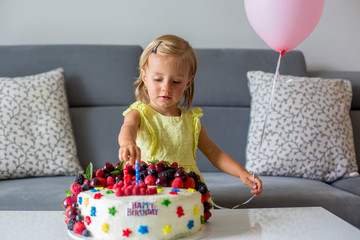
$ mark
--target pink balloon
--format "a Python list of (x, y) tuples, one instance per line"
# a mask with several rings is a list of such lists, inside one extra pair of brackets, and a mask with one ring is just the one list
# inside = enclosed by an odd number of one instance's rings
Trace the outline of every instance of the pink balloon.
[(293, 49), (309, 36), (319, 22), (324, 5), (324, 0), (245, 0), (245, 9), (249, 22), (257, 34), (274, 50), (284, 54)]

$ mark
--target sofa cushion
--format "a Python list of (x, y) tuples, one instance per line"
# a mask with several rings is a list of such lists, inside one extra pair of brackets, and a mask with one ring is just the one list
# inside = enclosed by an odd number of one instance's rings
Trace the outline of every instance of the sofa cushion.
[[(255, 198), (247, 204), (239, 208), (262, 208), (285, 207), (301, 207), (320, 206), (328, 210), (336, 215), (360, 228), (360, 214), (354, 214), (354, 209), (360, 209), (360, 197), (353, 194), (334, 187), (321, 181), (315, 180), (291, 177), (271, 176), (259, 176), (263, 184), (263, 191), (261, 195)], [(242, 184), (240, 179), (221, 172), (204, 172), (202, 174), (208, 187), (214, 202), (222, 207), (231, 208), (239, 204), (244, 202), (251, 197), (250, 188)]]
[(0, 210), (14, 210), (18, 211), (43, 210), (51, 211), (56, 210), (60, 211), (65, 209), (61, 205), (62, 201), (67, 197), (65, 191), (70, 189), (71, 182), (74, 182), (75, 176), (57, 176), (55, 177), (40, 177), (34, 178), (14, 179), (1, 181), (0, 188)]
[(82, 171), (76, 153), (76, 147), (69, 115), (67, 98), (64, 85), (65, 81), (64, 74), (62, 69), (58, 69), (53, 71), (31, 76), (12, 78), (0, 77), (0, 137), (1, 141), (0, 154), (0, 179), (17, 178), (35, 176), (72, 175)]
[[(248, 73), (250, 91), (252, 98), (250, 118), (250, 124), (247, 148), (247, 161), (246, 166), (249, 171), (262, 175), (272, 175), (301, 177), (331, 182), (342, 177), (359, 175), (356, 161), (352, 126), (349, 114), (352, 96), (351, 81), (339, 79), (331, 79), (309, 78), (286, 75), (281, 75), (276, 85), (272, 103), (269, 113), (264, 135), (262, 133), (274, 74), (257, 71)], [(262, 135), (263, 139), (260, 152), (258, 152)]]
[(346, 178), (340, 179), (332, 183), (332, 187), (333, 186), (346, 191), (354, 194), (360, 196), (360, 176), (356, 177)]

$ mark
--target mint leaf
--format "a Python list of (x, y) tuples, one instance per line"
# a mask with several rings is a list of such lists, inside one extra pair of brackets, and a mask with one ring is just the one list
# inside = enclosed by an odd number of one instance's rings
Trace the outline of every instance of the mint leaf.
[(70, 190), (66, 190), (68, 191), (65, 191), (67, 197), (71, 196), (71, 194), (72, 194)]
[(92, 180), (93, 176), (93, 166), (91, 162), (90, 163), (87, 168), (86, 170), (86, 174), (85, 172), (84, 176), (89, 182)]

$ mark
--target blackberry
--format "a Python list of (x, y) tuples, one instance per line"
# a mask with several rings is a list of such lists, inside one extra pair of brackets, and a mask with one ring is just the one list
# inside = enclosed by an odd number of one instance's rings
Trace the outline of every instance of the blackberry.
[(81, 185), (84, 183), (85, 177), (81, 174), (77, 174), (75, 178), (75, 183), (77, 183)]
[(210, 210), (211, 210), (212, 206), (213, 205), (209, 202), (204, 202), (203, 206), (204, 204), (204, 212), (206, 212)]
[(146, 163), (141, 163), (141, 165), (140, 165), (142, 170), (146, 170), (148, 166), (147, 165)]
[(205, 183), (199, 181), (197, 185), (197, 189), (195, 190), (197, 190), (203, 195), (207, 193), (208, 192), (207, 185), (206, 187)]
[(156, 177), (156, 170), (154, 169), (150, 169), (147, 171), (148, 175), (152, 175)]
[(103, 176), (103, 178), (107, 179), (107, 176), (108, 178), (111, 174), (109, 172), (105, 172)]
[(164, 171), (159, 173), (158, 175), (159, 177), (161, 176), (165, 176), (168, 182), (169, 182), (174, 179), (175, 172), (178, 170), (175, 168), (171, 168), (169, 169), (168, 169)]
[(69, 220), (67, 227), (69, 230), (73, 230), (73, 228), (75, 224), (77, 221), (74, 219), (70, 219), (72, 220)]
[(90, 190), (90, 186), (86, 184), (83, 184), (81, 187), (83, 191), (85, 191)]

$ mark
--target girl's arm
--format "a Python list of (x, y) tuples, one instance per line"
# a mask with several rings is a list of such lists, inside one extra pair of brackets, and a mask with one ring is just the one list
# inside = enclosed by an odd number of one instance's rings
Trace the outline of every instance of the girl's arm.
[(134, 165), (135, 161), (140, 162), (141, 158), (141, 150), (136, 144), (137, 133), (140, 125), (141, 119), (140, 113), (134, 109), (127, 113), (124, 119), (124, 122), (121, 128), (118, 138), (118, 142), (120, 147), (119, 152), (119, 161), (129, 161), (130, 165)]
[(255, 187), (253, 180), (253, 175), (251, 174), (235, 160), (231, 156), (220, 149), (209, 137), (202, 123), (201, 125), (201, 129), (199, 137), (199, 142), (198, 147), (214, 166), (224, 172), (234, 176), (239, 177), (244, 184), (249, 186), (254, 189), (250, 192), (257, 196), (261, 194), (262, 188), (262, 182), (256, 175), (254, 179), (255, 181)]

